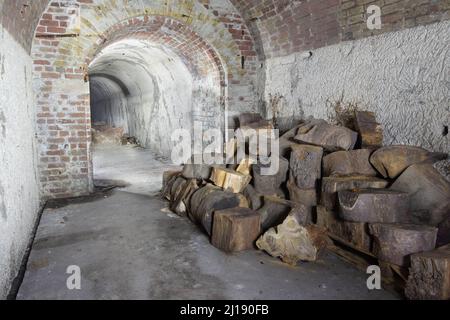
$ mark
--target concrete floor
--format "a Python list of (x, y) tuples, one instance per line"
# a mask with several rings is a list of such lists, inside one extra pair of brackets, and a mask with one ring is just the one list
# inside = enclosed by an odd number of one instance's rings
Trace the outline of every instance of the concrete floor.
[[(165, 202), (155, 194), (161, 186), (161, 172), (170, 166), (164, 161), (157, 160), (150, 151), (129, 147), (114, 148), (97, 148), (94, 156), (96, 178), (126, 181), (132, 185), (103, 196), (70, 203), (63, 207), (45, 209), (30, 257), (24, 281), (18, 295), (18, 299), (270, 299), (396, 299), (394, 295), (383, 290), (370, 292), (366, 287), (366, 275), (329, 253), (316, 263), (304, 263), (294, 267), (289, 267), (261, 252), (253, 251), (230, 255), (215, 249), (198, 227), (187, 220), (170, 213)], [(71, 264), (81, 268), (81, 290), (68, 290), (66, 285), (67, 277), (66, 270)]]

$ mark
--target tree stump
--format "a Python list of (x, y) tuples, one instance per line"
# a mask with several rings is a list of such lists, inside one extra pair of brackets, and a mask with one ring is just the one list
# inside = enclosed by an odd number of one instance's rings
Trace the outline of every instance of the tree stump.
[(357, 133), (347, 128), (333, 125), (331, 125), (323, 121), (319, 121), (319, 122), (307, 125), (300, 128), (298, 133), (295, 138), (296, 141), (311, 144), (322, 147), (328, 151), (345, 150), (350, 150), (354, 149), (358, 137)]
[(323, 175), (327, 177), (332, 176), (350, 176), (354, 175), (367, 176), (376, 176), (377, 173), (372, 166), (369, 161), (372, 151), (368, 149), (361, 149), (363, 150), (342, 151), (336, 152), (328, 155), (323, 158)]
[(265, 251), (274, 257), (279, 257), (284, 262), (291, 265), (296, 265), (300, 261), (316, 261), (322, 250), (329, 244), (329, 240), (323, 229), (313, 225), (303, 226), (298, 219), (295, 213), (291, 213), (284, 221), (281, 225), (268, 231), (256, 242), (259, 249)]
[(260, 227), (261, 229), (260, 215), (256, 212), (252, 210), (243, 208), (235, 208), (224, 210), (214, 212), (214, 218), (212, 238), (212, 244), (217, 248), (227, 252), (236, 252), (253, 249), (256, 241), (261, 233)]
[(409, 146), (390, 146), (379, 149), (372, 154), (370, 161), (372, 164), (383, 177), (394, 179), (396, 178), (409, 167), (414, 164), (427, 163), (431, 164), (446, 159), (449, 155), (442, 153), (433, 153), (419, 147)]
[(374, 238), (374, 252), (380, 260), (400, 266), (404, 266), (406, 267), (410, 265), (410, 255), (416, 253), (429, 251), (434, 249), (436, 244), (437, 230), (436, 228), (422, 225), (402, 224), (377, 224), (369, 224), (370, 231)]
[(301, 189), (312, 189), (317, 187), (317, 183), (321, 178), (323, 148), (309, 145), (297, 145), (292, 147), (292, 151), (289, 165), (290, 171), (290, 179), (294, 181), (297, 187)]
[(387, 187), (388, 183), (387, 181), (375, 177), (357, 176), (350, 176), (348, 177), (329, 177), (323, 178), (322, 183), (322, 190), (320, 204), (324, 206), (329, 210), (337, 210), (338, 197), (337, 193), (344, 190), (363, 189), (382, 189)]
[(405, 291), (405, 294), (408, 299), (417, 300), (450, 300), (450, 245), (448, 245), (432, 251), (411, 255), (411, 262), (410, 275), (408, 279)]
[(352, 222), (348, 222), (340, 220), (337, 213), (329, 210), (322, 206), (317, 206), (317, 225), (327, 230), (329, 234), (359, 249), (364, 252), (371, 252), (372, 248), (372, 238), (369, 232), (369, 225), (366, 223)]
[(411, 212), (416, 223), (422, 223), (437, 226), (445, 219), (450, 211), (450, 183), (430, 164), (411, 165), (395, 182), (391, 187), (392, 190), (396, 190), (406, 192), (410, 194), (411, 208)]
[(407, 193), (385, 189), (360, 189), (356, 190), (346, 190), (338, 192), (340, 211), (340, 216), (343, 220), (351, 222), (382, 223), (403, 223), (410, 222), (408, 217), (410, 205), (409, 200), (409, 196)]
[(383, 130), (380, 124), (377, 123), (375, 113), (366, 111), (357, 111), (355, 115), (355, 126), (360, 136), (362, 148), (375, 149), (382, 147), (383, 143)]

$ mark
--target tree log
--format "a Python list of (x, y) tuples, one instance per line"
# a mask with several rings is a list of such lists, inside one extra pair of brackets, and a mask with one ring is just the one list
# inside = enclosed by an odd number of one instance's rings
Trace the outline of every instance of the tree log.
[(249, 209), (241, 208), (235, 208), (224, 210), (214, 212), (214, 220), (212, 238), (212, 243), (215, 247), (227, 252), (236, 252), (253, 249), (256, 241), (261, 233), (261, 225), (259, 213)]
[(321, 197), (320, 204), (324, 206), (330, 210), (338, 210), (337, 206), (338, 200), (337, 193), (344, 190), (363, 189), (382, 189), (387, 187), (388, 183), (387, 181), (375, 177), (357, 176), (350, 176), (348, 177), (329, 177), (323, 178), (322, 183), (322, 192)]
[(268, 167), (268, 165), (258, 164), (253, 165), (253, 182), (255, 189), (259, 194), (265, 195), (276, 196), (274, 195), (285, 196), (281, 188), (282, 184), (286, 182), (288, 174), (289, 166), (289, 161), (281, 157), (279, 159), (279, 168), (278, 172), (274, 175), (263, 175), (261, 170), (265, 167)]
[(410, 273), (405, 290), (405, 294), (408, 299), (415, 300), (450, 300), (450, 245), (428, 252), (415, 254), (411, 256), (411, 264)]
[(257, 210), (261, 208), (263, 203), (263, 196), (257, 192), (256, 191), (252, 185), (248, 185), (244, 191), (243, 193), (244, 195), (247, 199), (249, 203), (249, 207), (253, 210)]
[(410, 205), (409, 200), (409, 196), (407, 193), (385, 189), (360, 189), (356, 190), (346, 190), (338, 192), (340, 211), (340, 216), (343, 220), (351, 222), (384, 223), (405, 223), (410, 222), (408, 217)]
[(298, 188), (303, 189), (312, 189), (317, 187), (317, 183), (321, 178), (323, 148), (309, 145), (297, 145), (292, 147), (292, 151), (289, 165), (290, 171), (290, 179), (294, 181)]
[(354, 148), (358, 137), (357, 133), (347, 128), (333, 125), (331, 125), (323, 121), (319, 121), (320, 122), (311, 123), (300, 128), (295, 140), (303, 143), (307, 143), (323, 147), (326, 151), (346, 150), (350, 150)]
[(171, 210), (181, 216), (187, 216), (187, 210), (191, 196), (199, 187), (196, 179), (191, 179), (180, 185), (180, 189), (173, 195), (172, 200), (170, 207)]
[(423, 223), (436, 226), (442, 222), (450, 211), (450, 183), (430, 164), (411, 165), (395, 182), (390, 189), (409, 193), (411, 198), (411, 211), (416, 223)]
[(427, 226), (407, 224), (369, 224), (370, 231), (374, 238), (374, 252), (380, 260), (400, 266), (404, 266), (406, 267), (410, 265), (410, 255), (416, 253), (425, 252), (435, 249), (437, 234), (437, 228)]
[(326, 229), (331, 235), (348, 243), (364, 252), (371, 252), (372, 248), (372, 238), (369, 232), (369, 226), (367, 223), (349, 222), (340, 220), (337, 213), (329, 210), (322, 206), (317, 206), (317, 224), (318, 226)]
[(370, 161), (372, 164), (383, 177), (388, 178), (395, 179), (410, 166), (415, 164), (426, 163), (431, 164), (446, 159), (449, 155), (442, 153), (433, 153), (419, 147), (409, 146), (390, 146), (379, 149), (372, 154)]
[(198, 190), (191, 196), (190, 205), (190, 212), (189, 210), (190, 217), (193, 221), (203, 226), (207, 233), (211, 236), (212, 228), (213, 215), (216, 210), (221, 210), (238, 207), (240, 203), (239, 197), (233, 193), (224, 191), (221, 189), (210, 185), (208, 185)]
[(265, 251), (274, 257), (279, 257), (284, 262), (291, 265), (296, 265), (300, 261), (316, 261), (320, 253), (328, 244), (329, 240), (323, 229), (313, 225), (303, 226), (295, 213), (290, 213), (281, 225), (268, 231), (256, 242), (259, 249)]
[(377, 173), (372, 166), (369, 161), (372, 151), (368, 149), (360, 149), (362, 150), (342, 151), (336, 152), (328, 155), (323, 158), (323, 175), (327, 177), (330, 176), (350, 176), (354, 175), (369, 176), (376, 176)]
[(171, 189), (173, 184), (177, 178), (177, 177), (181, 175), (181, 171), (167, 171), (163, 173), (163, 184), (162, 193), (163, 197), (170, 201), (171, 200), (170, 195)]

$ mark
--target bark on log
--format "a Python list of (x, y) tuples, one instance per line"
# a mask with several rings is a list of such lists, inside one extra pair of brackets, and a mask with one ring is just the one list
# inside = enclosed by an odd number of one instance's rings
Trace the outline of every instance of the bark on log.
[(429, 251), (435, 249), (437, 234), (437, 228), (422, 225), (402, 224), (380, 224), (370, 224), (369, 228), (371, 233), (374, 237), (374, 252), (380, 260), (400, 266), (410, 266), (410, 255), (412, 254)]
[(289, 165), (290, 171), (290, 179), (294, 181), (298, 188), (303, 189), (312, 189), (317, 187), (318, 182), (321, 178), (323, 148), (309, 145), (297, 145), (292, 147), (292, 151)]
[(257, 164), (253, 165), (253, 182), (256, 192), (263, 195), (267, 195), (276, 196), (274, 195), (285, 196), (281, 188), (282, 184), (286, 182), (288, 174), (289, 166), (289, 161), (281, 157), (279, 159), (279, 168), (278, 172), (274, 175), (263, 175), (262, 169), (265, 167), (270, 167), (261, 164)]
[(383, 143), (383, 130), (380, 124), (377, 123), (375, 113), (366, 111), (357, 111), (355, 114), (355, 123), (356, 129), (360, 135), (361, 143), (362, 148), (376, 149), (382, 147)]
[(217, 186), (222, 188), (225, 190), (230, 191), (234, 193), (241, 193), (247, 187), (251, 180), (251, 176), (242, 174), (238, 172), (228, 169), (224, 168), (214, 167), (211, 176), (210, 180)]
[(341, 151), (333, 153), (328, 155), (323, 158), (323, 175), (327, 177), (332, 176), (350, 176), (354, 175), (369, 176), (376, 176), (377, 173), (372, 166), (369, 161), (372, 151), (368, 149), (360, 149), (362, 150), (345, 151)]
[(257, 240), (261, 233), (261, 225), (259, 213), (249, 209), (241, 208), (235, 208), (224, 210), (214, 212), (214, 220), (212, 238), (212, 244), (217, 248), (227, 252), (236, 252), (253, 249)]
[(275, 197), (269, 196), (264, 196), (264, 204), (262, 208), (256, 211), (260, 212), (261, 218), (262, 230), (265, 231), (269, 229), (282, 223), (287, 216), (290, 212), (296, 205), (292, 202)]
[(313, 225), (303, 226), (295, 213), (291, 213), (284, 221), (281, 225), (268, 231), (256, 242), (259, 249), (265, 251), (274, 257), (279, 257), (284, 262), (291, 265), (296, 265), (300, 261), (316, 261), (322, 250), (329, 244), (329, 240), (323, 229)]
[(215, 211), (238, 207), (240, 202), (239, 197), (233, 193), (224, 191), (221, 189), (210, 185), (208, 185), (196, 191), (192, 196), (190, 202), (190, 218), (195, 222), (203, 226), (207, 233), (211, 236), (212, 228), (213, 215)]
[(327, 230), (331, 235), (348, 243), (357, 248), (361, 249), (361, 251), (370, 252), (372, 251), (372, 238), (369, 232), (369, 226), (367, 223), (349, 222), (340, 220), (337, 213), (329, 210), (322, 206), (317, 206), (317, 225)]
[(450, 245), (428, 252), (415, 254), (411, 256), (411, 264), (410, 273), (405, 290), (405, 294), (408, 299), (415, 300), (450, 300)]
[(340, 216), (343, 220), (351, 222), (384, 223), (406, 223), (411, 222), (408, 217), (410, 205), (408, 193), (385, 189), (359, 189), (357, 190), (346, 190), (338, 192), (340, 211), (339, 209)]
[(314, 124), (309, 124), (300, 128), (295, 140), (303, 143), (307, 143), (323, 147), (326, 151), (347, 150), (354, 149), (358, 135), (357, 133), (347, 128), (328, 124), (325, 122), (317, 122)]
[(181, 185), (180, 189), (176, 191), (172, 198), (173, 199), (170, 206), (170, 209), (177, 214), (181, 216), (187, 216), (187, 210), (191, 196), (199, 187), (196, 179), (191, 179)]
[(412, 165), (399, 177), (391, 187), (391, 189), (409, 193), (411, 198), (411, 211), (415, 223), (423, 223), (436, 226), (442, 222), (450, 211), (450, 183), (430, 164)]
[(170, 195), (171, 189), (173, 184), (177, 178), (177, 177), (181, 175), (181, 171), (167, 171), (163, 173), (163, 184), (162, 193), (163, 197), (170, 201), (171, 200)]
[(361, 189), (382, 189), (387, 187), (388, 183), (387, 181), (375, 177), (357, 176), (351, 176), (347, 177), (329, 177), (323, 178), (322, 183), (322, 192), (321, 197), (320, 204), (324, 206), (330, 210), (338, 210), (337, 205), (338, 201), (337, 194), (340, 191), (346, 190)]
[(379, 149), (372, 154), (370, 161), (372, 164), (383, 177), (388, 178), (395, 179), (411, 165), (423, 163), (431, 164), (446, 159), (449, 155), (442, 153), (433, 153), (419, 147), (409, 146), (390, 146)]
[(249, 203), (249, 207), (253, 210), (257, 210), (261, 208), (263, 203), (263, 196), (256, 191), (252, 185), (248, 185), (244, 191), (243, 193), (244, 195), (247, 199)]
[(301, 189), (297, 187), (295, 183), (290, 179), (287, 184), (287, 187), (289, 191), (289, 199), (294, 202), (303, 206), (307, 209), (308, 213), (308, 221), (312, 223), (313, 217), (313, 212), (318, 203), (318, 194), (317, 189)]

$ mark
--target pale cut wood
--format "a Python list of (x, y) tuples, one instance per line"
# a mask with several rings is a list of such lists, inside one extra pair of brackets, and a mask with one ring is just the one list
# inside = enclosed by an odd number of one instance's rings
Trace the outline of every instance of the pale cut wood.
[(227, 252), (236, 252), (253, 249), (256, 241), (261, 234), (260, 225), (260, 215), (256, 212), (252, 210), (243, 208), (233, 208), (231, 209), (216, 211), (214, 214), (214, 220), (212, 238), (212, 243), (215, 247)]
[(236, 171), (239, 173), (249, 176), (251, 174), (251, 170), (252, 166), (257, 162), (255, 160), (249, 157), (241, 161), (239, 165), (237, 166)]
[(330, 242), (323, 229), (313, 225), (303, 226), (299, 220), (295, 213), (291, 213), (284, 221), (281, 225), (268, 231), (256, 242), (259, 249), (265, 251), (274, 257), (278, 257), (284, 262), (291, 265), (295, 265), (300, 261), (316, 261), (322, 251)]
[(247, 175), (225, 168), (213, 167), (212, 174), (210, 180), (217, 186), (222, 188), (225, 190), (230, 191), (234, 193), (242, 193), (246, 187), (247, 187), (251, 180), (251, 176)]
[(361, 147), (364, 148), (374, 149), (379, 148), (383, 145), (383, 131), (382, 127), (376, 120), (375, 113), (366, 111), (357, 111), (355, 114), (355, 126), (360, 136), (361, 142)]

